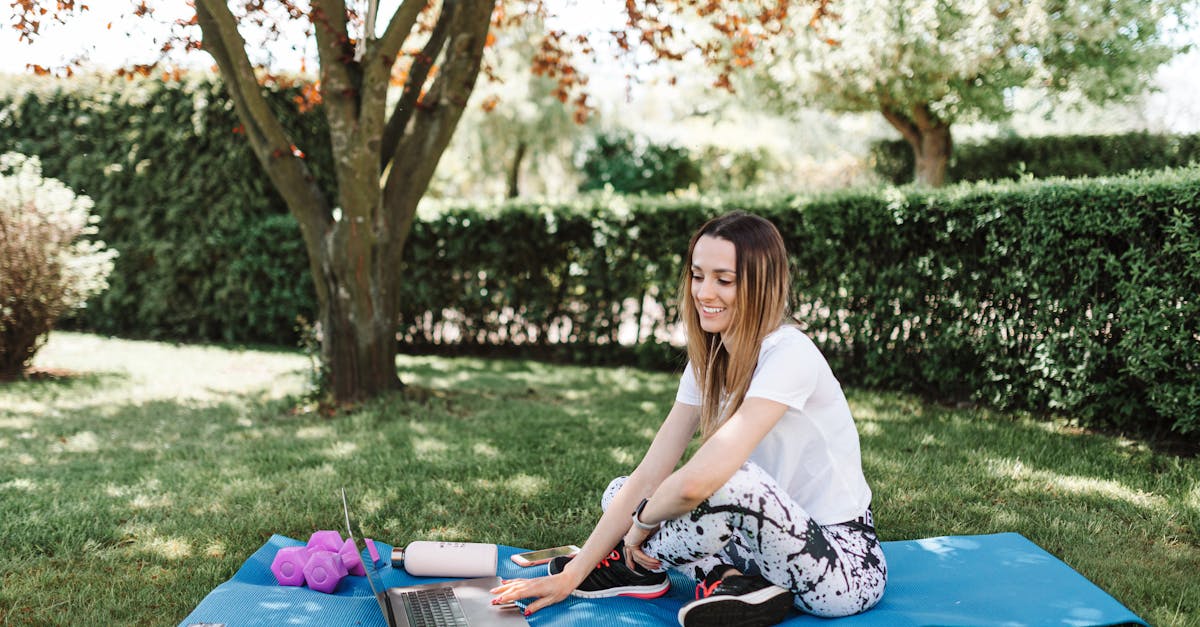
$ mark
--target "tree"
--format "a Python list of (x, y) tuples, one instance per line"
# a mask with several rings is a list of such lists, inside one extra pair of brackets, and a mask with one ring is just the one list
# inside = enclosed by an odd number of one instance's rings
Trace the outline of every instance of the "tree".
[(910, 145), (915, 157), (915, 180), (921, 185), (942, 186), (952, 149), (951, 125), (959, 121), (1004, 119), (1010, 112), (1015, 89), (1034, 88), (1053, 94), (1077, 94), (1096, 104), (1118, 100), (1144, 91), (1152, 71), (1185, 48), (1168, 40), (1168, 24), (1181, 22), (1185, 0), (1054, 0), (1019, 2), (1008, 0), (900, 0), (886, 4), (864, 0), (839, 0), (825, 20), (813, 24), (790, 22), (791, 29), (807, 34), (782, 45), (777, 39), (771, 63), (760, 64), (752, 74), (766, 89), (768, 100), (790, 106), (802, 103), (840, 112), (879, 111)]
[[(567, 182), (573, 178), (572, 152), (577, 139), (594, 124), (595, 116), (586, 101), (572, 103), (570, 93), (557, 79), (531, 72), (545, 28), (543, 19), (527, 19), (520, 25), (496, 34), (495, 45), (488, 48), (485, 60), (494, 79), (480, 82), (447, 153), (447, 161), (435, 176), (433, 192), (445, 195), (448, 189), (460, 197), (515, 198), (528, 193), (542, 193), (575, 188)], [(455, 167), (448, 161), (452, 159), (459, 161)]]
[[(380, 0), (191, 0), (196, 16), (178, 23), (179, 39), (161, 46), (202, 50), (213, 57), (257, 159), (301, 226), (318, 303), (322, 362), (333, 401), (355, 402), (401, 386), (395, 369), (397, 315), (401, 298), (402, 255), (418, 204), (453, 133), (476, 83), (490, 29), (548, 13), (542, 0), (401, 0), (389, 17), (380, 15)], [(263, 70), (252, 65), (250, 52), (261, 49), (262, 41), (247, 41), (245, 34), (278, 34), (291, 23), (301, 23), (315, 44), (319, 70), (309, 103), (321, 106), (327, 118), (337, 184), (334, 190), (320, 188), (304, 159), (304, 153), (273, 114), (259, 85)], [(623, 51), (651, 50), (656, 58), (682, 58), (674, 28), (666, 21), (673, 11), (694, 9), (728, 40), (693, 41), (706, 59), (726, 71), (745, 54), (738, 41), (747, 36), (767, 36), (781, 24), (789, 2), (696, 2), (692, 0), (631, 0), (624, 3), (629, 25), (610, 34)], [(580, 76), (571, 62), (572, 50), (589, 50), (587, 39), (552, 30), (543, 39), (534, 59), (534, 71), (561, 82), (560, 98), (587, 107)], [(44, 23), (62, 22), (89, 8), (78, 0), (10, 0), (15, 11), (12, 25), (26, 40), (37, 36)], [(134, 14), (154, 14), (148, 0), (131, 0)], [(389, 85), (401, 85), (396, 101), (389, 102)], [(820, 12), (827, 0), (815, 0)]]

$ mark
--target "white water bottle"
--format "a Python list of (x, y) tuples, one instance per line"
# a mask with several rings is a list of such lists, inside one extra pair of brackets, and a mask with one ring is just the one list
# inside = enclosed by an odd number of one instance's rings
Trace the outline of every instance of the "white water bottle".
[(479, 543), (428, 541), (412, 541), (401, 551), (393, 551), (392, 561), (394, 566), (401, 560), (406, 573), (415, 576), (438, 577), (458, 577), (467, 578), (493, 576), (497, 574), (498, 545)]

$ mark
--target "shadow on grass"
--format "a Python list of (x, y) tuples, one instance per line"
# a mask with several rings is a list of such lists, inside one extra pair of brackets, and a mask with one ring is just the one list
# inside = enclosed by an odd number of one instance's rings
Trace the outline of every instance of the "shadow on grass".
[(57, 394), (66, 393), (84, 393), (105, 387), (121, 385), (130, 379), (127, 373), (113, 371), (107, 372), (86, 371), (82, 372), (56, 368), (31, 369), (18, 378), (0, 378), (0, 393), (24, 395), (35, 395), (40, 390), (49, 391)]
[[(531, 362), (472, 359), (404, 358), (401, 373), (427, 395), (391, 394), (332, 419), (293, 412), (295, 398), (269, 399), (256, 389), (205, 400), (144, 399), (111, 402), (129, 382), (119, 375), (102, 374), (4, 389), (5, 398), (27, 405), (73, 397), (52, 419), (0, 425), (0, 509), (0, 571), (44, 574), (3, 579), (10, 615), (35, 622), (64, 584), (94, 601), (93, 614), (150, 623), (183, 616), (274, 533), (304, 539), (314, 530), (342, 527), (338, 488), (351, 490), (363, 533), (397, 545), (418, 539), (496, 542), (529, 548), (583, 541), (600, 512), (597, 500), (610, 479), (634, 468), (673, 400), (677, 376), (622, 369), (562, 367)], [(1057, 555), (1146, 617), (1168, 617), (1171, 608), (1200, 612), (1200, 591), (1164, 581), (1160, 573), (1200, 571), (1200, 496), (1196, 461), (1167, 458), (1139, 446), (1097, 434), (1075, 433), (1001, 414), (938, 407), (901, 395), (851, 392), (883, 539), (1017, 531)]]

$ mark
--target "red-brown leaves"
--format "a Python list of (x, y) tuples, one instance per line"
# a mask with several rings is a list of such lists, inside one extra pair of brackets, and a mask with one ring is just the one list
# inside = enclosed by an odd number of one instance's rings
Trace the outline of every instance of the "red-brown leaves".
[(311, 110), (323, 102), (320, 86), (320, 81), (313, 82), (302, 85), (300, 89), (300, 93), (293, 97), (293, 101), (300, 112), (306, 112)]

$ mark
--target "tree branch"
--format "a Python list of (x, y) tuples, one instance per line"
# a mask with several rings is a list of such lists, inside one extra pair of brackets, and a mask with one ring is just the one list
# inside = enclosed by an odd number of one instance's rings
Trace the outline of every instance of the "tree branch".
[(368, 48), (368, 55), (386, 58), (389, 69), (405, 40), (411, 31), (420, 13), (427, 3), (422, 0), (405, 0), (395, 11), (383, 35), (378, 41), (374, 49)]
[(879, 99), (881, 113), (889, 123), (901, 133), (904, 138), (913, 148), (915, 152), (919, 153), (921, 149), (921, 135), (920, 130), (915, 123), (904, 114), (898, 111), (896, 105), (891, 99), (881, 95)]
[[(406, 193), (425, 189), (451, 137), (473, 89), (478, 74), (494, 4), (492, 0), (465, 0), (455, 11), (449, 30), (452, 34), (447, 44), (444, 62), (420, 109), (415, 112), (411, 125), (397, 143), (384, 186), (384, 205), (396, 207)], [(407, 235), (415, 208), (415, 200), (411, 208), (405, 207), (403, 215), (392, 224), (393, 238), (402, 239)]]
[(360, 82), (360, 74), (356, 69), (358, 65), (354, 58), (354, 50), (350, 43), (346, 20), (346, 9), (344, 0), (312, 0), (312, 9), (315, 26), (314, 33), (317, 44), (323, 100), (331, 127), (345, 120), (353, 120), (357, 117)]
[(305, 162), (293, 154), (293, 142), (271, 109), (262, 92), (246, 52), (245, 42), (238, 31), (236, 20), (223, 0), (196, 0), (197, 19), (203, 35), (203, 49), (213, 56), (238, 115), (242, 122), (253, 152), (304, 230), (306, 241), (311, 247), (323, 225), (333, 218), (326, 198)]
[(388, 163), (394, 161), (397, 148), (416, 109), (416, 105), (433, 64), (445, 43), (450, 30), (450, 25), (455, 19), (459, 5), (459, 0), (445, 0), (441, 12), (428, 41), (419, 56), (413, 60), (401, 97), (395, 106), (384, 131), (380, 153), (381, 160), (380, 169), (385, 169)]
[[(385, 143), (382, 138), (387, 117), (387, 96), (393, 68), (396, 62), (399, 49), (414, 25), (425, 3), (419, 0), (407, 0), (398, 7), (387, 27), (382, 39), (375, 40), (375, 14), (379, 11), (375, 0), (371, 0), (368, 16), (367, 36), (360, 43), (364, 52), (359, 64), (363, 75), (360, 102), (359, 125), (364, 135), (376, 151)], [(381, 170), (387, 162), (391, 147), (376, 156)]]

